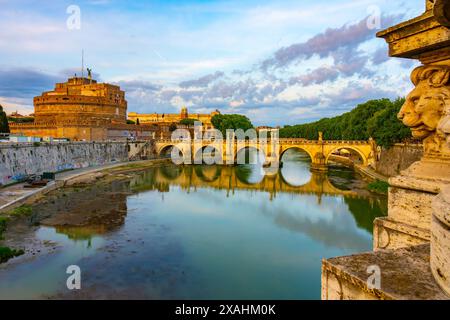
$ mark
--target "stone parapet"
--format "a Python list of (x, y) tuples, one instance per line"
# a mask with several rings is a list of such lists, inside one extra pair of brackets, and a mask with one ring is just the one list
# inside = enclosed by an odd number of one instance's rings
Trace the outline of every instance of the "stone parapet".
[[(441, 289), (434, 279), (430, 269), (430, 248), (429, 244), (415, 246), (394, 250), (385, 250), (335, 258), (324, 260), (322, 264), (322, 299), (327, 300), (424, 300), (428, 299), (439, 300), (445, 300), (450, 298)], [(379, 288), (373, 280), (375, 276), (379, 276)], [(379, 270), (379, 275), (375, 274), (372, 270)]]
[(445, 291), (450, 295), (450, 186), (444, 189), (433, 201), (433, 209), (434, 213), (431, 225), (431, 270), (437, 282), (442, 288)]
[(408, 223), (404, 223), (393, 220), (388, 217), (382, 217), (380, 218), (376, 218), (374, 222), (373, 245), (373, 250), (386, 249), (395, 249), (418, 245), (420, 244), (429, 243), (430, 239), (430, 230), (421, 228), (415, 227)]

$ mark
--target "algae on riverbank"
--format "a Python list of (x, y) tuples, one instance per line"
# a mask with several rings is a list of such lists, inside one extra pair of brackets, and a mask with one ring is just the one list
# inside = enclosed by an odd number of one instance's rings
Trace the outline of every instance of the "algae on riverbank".
[(24, 254), (24, 250), (21, 249), (17, 250), (6, 247), (0, 247), (0, 263), (2, 263), (6, 262), (10, 259), (21, 255)]
[(3, 238), (3, 232), (7, 231), (6, 230), (6, 226), (7, 218), (5, 217), (0, 216), (0, 240), (4, 239)]
[(32, 214), (32, 206), (30, 205), (25, 204), (23, 205), (22, 205), (13, 209), (6, 214), (12, 216), (17, 216), (21, 215), (28, 216)]

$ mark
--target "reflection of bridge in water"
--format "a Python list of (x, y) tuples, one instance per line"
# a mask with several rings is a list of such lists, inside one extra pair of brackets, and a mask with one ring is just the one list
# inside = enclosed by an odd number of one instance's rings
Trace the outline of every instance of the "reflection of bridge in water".
[(297, 186), (288, 183), (283, 177), (281, 170), (272, 175), (264, 175), (260, 181), (251, 184), (248, 179), (252, 169), (247, 166), (238, 166), (234, 167), (226, 166), (208, 166), (204, 165), (190, 166), (178, 166), (171, 165), (155, 168), (144, 173), (139, 179), (134, 182), (140, 190), (146, 190), (157, 189), (161, 191), (168, 191), (170, 185), (179, 186), (183, 189), (189, 191), (198, 188), (210, 188), (226, 190), (228, 195), (235, 190), (263, 191), (270, 194), (270, 199), (273, 199), (278, 193), (305, 194), (318, 195), (320, 200), (322, 195), (329, 195), (333, 196), (340, 195), (348, 197), (358, 197), (357, 192), (350, 190), (342, 190), (333, 185), (326, 173), (318, 172), (310, 172), (311, 176), (309, 181), (303, 185)]

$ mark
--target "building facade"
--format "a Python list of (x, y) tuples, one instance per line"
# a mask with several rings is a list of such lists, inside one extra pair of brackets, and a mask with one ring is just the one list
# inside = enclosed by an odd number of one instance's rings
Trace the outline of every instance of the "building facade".
[(129, 138), (141, 138), (153, 136), (153, 128), (142, 126), (130, 125), (126, 124), (127, 102), (125, 98), (125, 92), (121, 90), (119, 86), (105, 83), (98, 83), (94, 79), (74, 76), (63, 83), (57, 83), (54, 89), (34, 98), (34, 122), (28, 123), (10, 123), (10, 133), (30, 136), (60, 138), (65, 138), (75, 141), (88, 141), (119, 140)]
[(134, 121), (136, 123), (147, 125), (151, 124), (161, 126), (168, 126), (172, 124), (178, 124), (181, 120), (186, 119), (191, 119), (200, 121), (203, 125), (204, 129), (208, 129), (213, 128), (211, 121), (213, 116), (220, 113), (219, 111), (215, 111), (209, 114), (199, 114), (197, 113), (189, 114), (187, 108), (184, 106), (179, 114), (161, 114), (155, 113), (147, 114), (143, 114), (132, 112), (128, 113), (128, 120)]

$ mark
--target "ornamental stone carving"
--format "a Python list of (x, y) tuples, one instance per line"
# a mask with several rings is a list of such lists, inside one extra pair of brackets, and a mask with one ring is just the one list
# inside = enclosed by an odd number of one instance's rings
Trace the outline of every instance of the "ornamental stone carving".
[(411, 79), (415, 87), (408, 95), (405, 103), (399, 112), (398, 117), (406, 126), (410, 127), (413, 137), (419, 139), (423, 139), (425, 155), (427, 157), (450, 158), (450, 150), (447, 141), (450, 132), (449, 128), (450, 90), (450, 67), (445, 65), (430, 65), (416, 68), (412, 73)]

